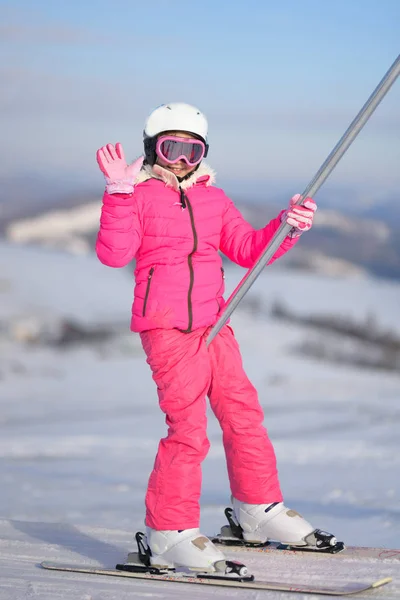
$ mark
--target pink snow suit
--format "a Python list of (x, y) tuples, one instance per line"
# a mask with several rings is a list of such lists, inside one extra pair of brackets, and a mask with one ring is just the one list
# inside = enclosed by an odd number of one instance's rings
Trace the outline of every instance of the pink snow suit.
[[(226, 325), (207, 348), (206, 339), (209, 329), (217, 320), (224, 306), (224, 284), (222, 264), (219, 250), (236, 263), (247, 268), (251, 267), (281, 224), (280, 215), (261, 230), (256, 230), (247, 222), (222, 190), (213, 186), (213, 173), (204, 163), (181, 185), (173, 174), (157, 165), (143, 168), (135, 184), (134, 194), (104, 194), (100, 229), (95, 247), (100, 261), (109, 266), (122, 267), (136, 257), (134, 300), (132, 310), (131, 330), (141, 333), (142, 343), (157, 386), (160, 406), (166, 417), (168, 435), (160, 443), (146, 497), (146, 525), (159, 530), (173, 530), (199, 527), (200, 518), (201, 464), (209, 449), (206, 428), (206, 395), (221, 426), (232, 495), (238, 499), (251, 504), (281, 502), (282, 498), (277, 474), (274, 450), (263, 425), (263, 413), (255, 390), (244, 372), (239, 348), (231, 328)], [(271, 261), (282, 255), (296, 243), (299, 238), (286, 238)]]

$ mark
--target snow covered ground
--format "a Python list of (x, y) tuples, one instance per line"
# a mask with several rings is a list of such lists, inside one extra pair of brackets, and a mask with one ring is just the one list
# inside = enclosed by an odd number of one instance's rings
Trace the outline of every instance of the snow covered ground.
[[(208, 597), (209, 590), (168, 584), (126, 581), (41, 571), (37, 566), (38, 561), (55, 559), (113, 566), (133, 545), (133, 531), (143, 528), (143, 501), (159, 438), (165, 434), (163, 417), (157, 406), (156, 391), (136, 335), (127, 333), (99, 343), (61, 349), (19, 343), (15, 334), (21, 322), (54, 322), (64, 316), (88, 325), (117, 323), (128, 328), (133, 285), (127, 272), (105, 268), (93, 257), (75, 257), (53, 251), (0, 244), (0, 531), (0, 600), (35, 598), (90, 599), (159, 598)], [(239, 310), (231, 321), (241, 345), (247, 372), (259, 390), (267, 426), (276, 449), (285, 501), (319, 527), (333, 532), (347, 544), (399, 548), (400, 528), (400, 374), (329, 364), (297, 356), (291, 350), (309, 334), (304, 327), (274, 321), (265, 315), (256, 318), (245, 310)], [(367, 279), (330, 279), (271, 267), (259, 278), (250, 294), (262, 295), (266, 306), (279, 298), (298, 313), (336, 313), (361, 318), (373, 311), (381, 326), (399, 330), (400, 284)], [(246, 561), (259, 578), (298, 578), (302, 581), (335, 580), (344, 576), (364, 580), (392, 575), (398, 580), (364, 597), (400, 598), (400, 562), (370, 560), (361, 564), (347, 559), (263, 557), (235, 557)], [(219, 426), (210, 412), (209, 435), (212, 445), (204, 466), (202, 505), (202, 530), (214, 534), (224, 522), (223, 509), (229, 502), (229, 491)], [(280, 594), (217, 589), (211, 593), (218, 598), (281, 598)], [(233, 267), (226, 275), (230, 292), (244, 272)]]

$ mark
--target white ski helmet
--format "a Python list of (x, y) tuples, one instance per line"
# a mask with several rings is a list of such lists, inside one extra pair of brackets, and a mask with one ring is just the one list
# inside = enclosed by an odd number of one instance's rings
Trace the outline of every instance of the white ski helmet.
[(150, 114), (146, 121), (143, 133), (145, 154), (147, 162), (152, 166), (156, 160), (155, 149), (157, 136), (161, 133), (169, 131), (184, 131), (190, 133), (199, 138), (205, 143), (206, 147), (205, 157), (208, 151), (207, 137), (208, 131), (208, 125), (207, 120), (203, 113), (197, 108), (191, 105), (184, 103), (170, 103), (161, 105)]

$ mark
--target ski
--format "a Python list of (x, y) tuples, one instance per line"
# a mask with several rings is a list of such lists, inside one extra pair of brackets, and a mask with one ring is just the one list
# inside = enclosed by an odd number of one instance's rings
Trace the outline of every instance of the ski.
[(354, 582), (348, 582), (344, 584), (326, 584), (322, 585), (314, 584), (291, 583), (268, 581), (239, 581), (232, 579), (224, 579), (208, 578), (178, 572), (152, 573), (148, 571), (134, 572), (124, 570), (126, 563), (113, 568), (108, 568), (58, 562), (45, 561), (40, 564), (42, 568), (51, 570), (129, 578), (154, 581), (228, 587), (257, 590), (305, 593), (338, 596), (352, 595), (381, 587), (389, 583), (393, 579), (387, 578), (368, 583)]
[(223, 538), (219, 535), (215, 536), (210, 535), (209, 539), (213, 541), (216, 545), (222, 545), (227, 552), (248, 552), (266, 554), (275, 554), (280, 553), (294, 555), (304, 556), (312, 554), (312, 557), (329, 558), (375, 559), (396, 561), (400, 561), (400, 549), (391, 549), (375, 547), (345, 546), (343, 550), (335, 554), (322, 551), (305, 548), (296, 548), (281, 544), (278, 542), (269, 542), (264, 545), (252, 545), (233, 538)]
[(216, 545), (222, 545), (230, 552), (236, 552), (280, 553), (301, 555), (312, 554), (313, 556), (335, 556), (364, 559), (365, 558), (372, 558), (384, 560), (400, 560), (400, 549), (392, 549), (368, 547), (358, 547), (354, 546), (346, 547), (343, 542), (338, 542), (333, 535), (318, 529), (314, 530), (315, 545), (296, 546), (292, 546), (278, 542), (270, 541), (266, 543), (254, 543), (244, 540), (242, 528), (237, 522), (232, 508), (228, 507), (224, 512), (228, 521), (228, 525), (224, 525), (218, 535), (212, 535), (207, 537)]

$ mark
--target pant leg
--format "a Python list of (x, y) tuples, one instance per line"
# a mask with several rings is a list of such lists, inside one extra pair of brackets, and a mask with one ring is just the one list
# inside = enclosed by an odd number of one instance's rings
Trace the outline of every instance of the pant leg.
[(153, 471), (150, 476), (146, 498), (146, 525), (158, 530), (175, 530), (199, 527), (200, 518), (201, 464), (209, 449), (209, 442), (207, 438), (206, 399), (211, 380), (211, 371), (209, 357), (203, 336), (204, 329), (185, 334), (175, 330), (163, 330), (159, 329), (141, 333), (142, 343), (158, 389), (160, 409), (166, 414), (166, 422), (168, 426), (168, 435), (160, 441)]
[(232, 495), (237, 499), (250, 504), (269, 503), (283, 501), (278, 478), (274, 448), (263, 425), (264, 415), (258, 399), (257, 392), (245, 374), (238, 344), (230, 327), (226, 325), (208, 347), (211, 361), (212, 380), (209, 396), (212, 409), (220, 423), (223, 433), (223, 440)]

